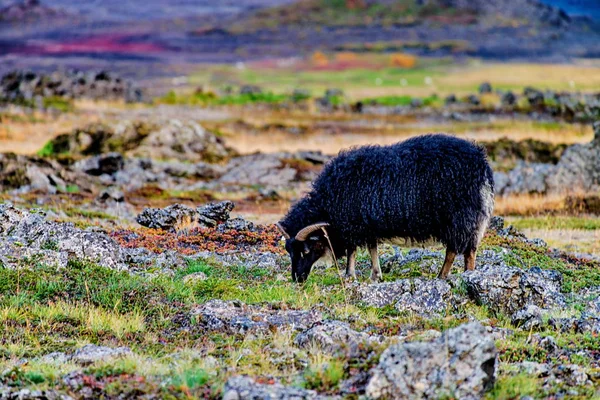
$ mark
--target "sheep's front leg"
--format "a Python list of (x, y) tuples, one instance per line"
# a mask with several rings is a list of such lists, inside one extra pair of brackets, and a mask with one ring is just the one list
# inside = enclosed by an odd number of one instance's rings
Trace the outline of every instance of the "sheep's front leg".
[(447, 249), (444, 263), (439, 273), (438, 278), (441, 279), (446, 279), (452, 267), (454, 260), (456, 256), (456, 252)]
[(476, 257), (476, 250), (469, 250), (464, 254), (465, 260), (465, 271), (473, 270), (475, 269)]
[(356, 273), (355, 269), (356, 261), (356, 249), (351, 249), (353, 250), (347, 250), (347, 259), (346, 278), (349, 279), (356, 279)]
[(382, 272), (380, 266), (378, 254), (378, 248), (376, 243), (375, 245), (369, 246), (369, 250), (372, 262), (371, 280), (376, 281), (377, 281), (381, 280), (382, 276)]

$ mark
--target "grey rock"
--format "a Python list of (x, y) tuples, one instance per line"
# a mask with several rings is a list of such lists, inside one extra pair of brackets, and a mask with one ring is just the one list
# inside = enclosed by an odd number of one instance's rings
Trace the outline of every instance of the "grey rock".
[(565, 332), (572, 332), (584, 334), (587, 333), (594, 335), (600, 334), (600, 316), (581, 315), (581, 317), (552, 318), (548, 320), (549, 327)]
[(469, 104), (478, 106), (479, 105), (481, 104), (480, 98), (478, 96), (474, 95), (471, 95), (467, 96), (466, 100)]
[(492, 91), (492, 87), (490, 83), (488, 82), (483, 82), (479, 87), (478, 91), (481, 94), (491, 93)]
[(73, 165), (73, 169), (81, 171), (89, 175), (98, 176), (105, 174), (112, 175), (124, 168), (124, 157), (119, 153), (113, 152), (90, 157), (79, 161)]
[(537, 193), (543, 194), (549, 190), (550, 185), (548, 181), (556, 172), (556, 167), (550, 164), (534, 163), (520, 162), (515, 168), (508, 173), (508, 183), (505, 183), (504, 186), (498, 188), (497, 193), (504, 195), (514, 194)]
[(497, 233), (503, 229), (505, 225), (505, 221), (503, 217), (499, 216), (493, 216), (490, 220), (489, 224), (488, 229), (496, 232)]
[(560, 291), (562, 277), (557, 271), (545, 271), (536, 267), (526, 270), (504, 265), (485, 265), (473, 271), (467, 271), (462, 274), (469, 296), (479, 304), (485, 305), (493, 311), (513, 314), (530, 304), (545, 308), (562, 307), (566, 304), (564, 295)]
[(532, 107), (542, 107), (544, 104), (544, 93), (541, 91), (537, 89), (530, 87), (526, 87), (523, 92), (523, 94), (527, 99), (529, 103)]
[(117, 188), (111, 187), (100, 192), (96, 199), (99, 202), (104, 204), (113, 202), (116, 203), (125, 203), (125, 196), (123, 192)]
[(366, 395), (372, 399), (386, 398), (395, 399), (418, 398), (438, 398), (442, 395), (464, 399), (478, 399), (494, 383), (497, 358), (497, 352), (494, 341), (481, 324), (475, 322), (462, 325), (456, 328), (448, 330), (438, 339), (431, 342), (400, 343), (390, 346), (381, 356), (378, 366), (373, 369), (371, 378), (366, 388)]
[(262, 308), (258, 306), (247, 305), (239, 302), (216, 300), (212, 300), (194, 308), (191, 313), (201, 327), (209, 331), (218, 331), (233, 334), (237, 333), (244, 334), (248, 333), (267, 332), (273, 329), (290, 330), (306, 330), (315, 323), (322, 320), (322, 313), (316, 309), (306, 310), (282, 310), (270, 306)]
[(24, 211), (17, 209), (9, 204), (1, 204), (0, 209), (0, 259), (5, 266), (17, 265), (22, 258), (29, 257), (35, 257), (44, 263), (61, 267), (65, 267), (69, 259), (74, 258), (93, 261), (102, 266), (113, 269), (126, 269), (120, 246), (114, 240), (104, 233), (78, 229), (69, 223), (57, 223), (46, 220), (44, 214)]
[(127, 347), (110, 348), (109, 347), (90, 344), (84, 346), (77, 350), (75, 352), (72, 356), (72, 360), (77, 363), (85, 366), (101, 361), (107, 361), (127, 356), (133, 354), (131, 350)]
[(393, 304), (397, 310), (404, 311), (426, 316), (443, 313), (463, 300), (451, 292), (451, 286), (447, 281), (436, 279), (432, 280), (415, 278), (403, 279), (393, 282), (388, 282), (371, 284), (360, 287), (358, 291), (360, 299), (368, 306), (378, 307), (382, 307)]
[[(4, 75), (0, 80), (0, 97), (5, 98), (13, 102), (36, 99), (46, 97), (85, 98), (100, 99), (123, 99), (128, 102), (138, 102), (144, 100), (144, 92), (133, 82), (114, 74), (103, 71), (92, 73), (87, 76), (80, 71), (74, 70), (63, 72), (56, 71), (51, 74), (40, 74), (24, 70), (15, 70)], [(50, 16), (55, 17), (64, 17), (68, 15), (63, 11), (41, 5), (36, 0), (28, 0), (24, 4), (35, 4), (22, 9), (17, 3), (13, 7), (20, 8), (22, 13), (26, 8), (28, 14), (33, 13), (38, 18), (45, 20)], [(8, 17), (10, 20), (11, 8), (0, 10), (0, 21)]]
[(329, 397), (319, 395), (316, 391), (309, 390), (291, 387), (287, 387), (279, 383), (269, 384), (265, 384), (257, 383), (253, 378), (245, 376), (237, 376), (229, 379), (226, 383), (223, 390), (223, 399), (232, 400), (307, 400), (329, 399)]
[(296, 169), (284, 165), (281, 155), (273, 154), (256, 154), (254, 155), (244, 156), (233, 159), (227, 166), (227, 172), (218, 181), (225, 184), (242, 183), (246, 185), (261, 185), (271, 187), (286, 187), (296, 180), (297, 174)]
[(260, 94), (262, 93), (262, 89), (258, 86), (254, 85), (243, 85), (240, 89), (240, 94), (245, 95), (243, 94), (249, 95), (247, 94), (254, 95)]
[(550, 191), (563, 193), (568, 192), (582, 191), (587, 192), (595, 192), (600, 191), (600, 124), (595, 124), (595, 136), (591, 143), (583, 144), (576, 144), (567, 148), (556, 165), (554, 173), (548, 179)]
[(512, 91), (508, 91), (504, 93), (503, 93), (501, 97), (501, 101), (502, 105), (507, 106), (514, 106), (517, 102), (517, 98), (514, 93), (510, 92)]
[(525, 330), (530, 330), (534, 328), (540, 328), (543, 322), (542, 319), (542, 309), (534, 305), (529, 304), (524, 308), (516, 312), (512, 317), (512, 324), (520, 327)]
[(179, 204), (175, 204), (162, 209), (152, 208), (146, 208), (136, 217), (136, 221), (141, 225), (152, 229), (173, 230), (181, 228), (193, 226), (197, 219), (197, 215), (195, 210), (184, 205)]
[(559, 350), (559, 346), (558, 346), (554, 337), (552, 336), (547, 336), (543, 337), (539, 334), (534, 334), (529, 338), (529, 343), (538, 348), (541, 348), (547, 350), (549, 354), (555, 354)]
[(41, 361), (43, 362), (57, 364), (62, 364), (66, 363), (71, 360), (71, 356), (66, 354), (67, 353), (59, 352), (55, 352), (44, 355), (42, 358), (41, 356)]
[(73, 398), (65, 393), (62, 393), (56, 390), (36, 390), (25, 388), (20, 389), (16, 388), (6, 387), (0, 384), (0, 400), (73, 400)]
[(445, 104), (448, 105), (457, 103), (458, 100), (457, 99), (456, 95), (452, 94), (449, 94), (445, 99)]
[(191, 274), (186, 275), (183, 279), (184, 282), (189, 284), (193, 284), (199, 282), (204, 281), (209, 278), (207, 276), (204, 272), (199, 271)]
[(339, 321), (325, 321), (316, 324), (307, 330), (297, 335), (294, 343), (301, 348), (307, 348), (314, 344), (327, 353), (345, 352), (349, 356), (357, 356), (360, 344), (377, 344), (383, 342), (384, 338), (379, 336), (372, 336), (366, 333), (356, 331), (350, 328), (347, 323)]
[(224, 222), (228, 221), (230, 217), (230, 213), (234, 207), (234, 203), (230, 201), (224, 201), (216, 203), (209, 203), (203, 206), (198, 207), (196, 211), (197, 213), (197, 219), (201, 226), (210, 227), (216, 227), (220, 222)]
[(232, 150), (227, 147), (222, 139), (207, 131), (201, 126), (195, 122), (191, 121), (184, 122), (177, 120), (170, 120), (165, 123), (160, 124), (157, 130), (153, 130), (140, 142), (138, 147), (129, 152), (129, 154), (138, 157), (148, 157), (166, 160), (207, 161), (216, 161), (224, 159), (232, 154)]
[(570, 364), (549, 365), (549, 364), (525, 361), (515, 365), (517, 373), (525, 373), (525, 374), (540, 378), (544, 378), (545, 382), (550, 384), (554, 387), (558, 384), (568, 386), (566, 387), (581, 386), (591, 384), (589, 377), (581, 366)]
[(257, 227), (253, 223), (242, 218), (236, 218), (230, 219), (223, 223), (217, 226), (217, 231), (224, 232), (228, 230), (245, 231), (257, 231)]

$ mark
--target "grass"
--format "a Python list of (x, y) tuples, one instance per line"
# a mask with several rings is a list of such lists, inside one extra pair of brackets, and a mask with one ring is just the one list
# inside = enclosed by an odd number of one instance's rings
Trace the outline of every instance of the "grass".
[[(63, 374), (82, 368), (70, 363), (57, 365), (35, 358), (53, 351), (71, 352), (86, 343), (131, 347), (135, 354), (114, 361), (94, 364), (84, 369), (87, 385), (108, 394), (153, 393), (160, 397), (172, 396), (218, 398), (222, 393), (222, 386), (229, 376), (247, 374), (269, 382), (275, 378), (286, 384), (310, 388), (326, 394), (336, 393), (341, 381), (375, 364), (383, 348), (367, 348), (357, 357), (350, 359), (337, 355), (328, 355), (315, 348), (300, 350), (294, 348), (294, 332), (284, 330), (255, 335), (225, 335), (196, 329), (197, 322), (184, 317), (197, 305), (211, 299), (235, 300), (258, 305), (270, 304), (282, 309), (307, 309), (318, 306), (327, 318), (348, 321), (355, 329), (368, 329), (373, 333), (395, 335), (410, 325), (412, 334), (407, 340), (421, 340), (419, 334), (429, 329), (443, 330), (474, 318), (487, 321), (494, 326), (510, 327), (510, 317), (492, 314), (484, 306), (465, 305), (462, 318), (446, 317), (426, 318), (399, 312), (392, 306), (380, 309), (365, 307), (353, 299), (351, 291), (342, 290), (338, 273), (332, 268), (316, 267), (305, 286), (290, 283), (287, 267), (266, 270), (242, 264), (226, 266), (214, 261), (194, 260), (173, 275), (133, 275), (126, 272), (109, 270), (90, 263), (71, 261), (67, 268), (57, 270), (29, 261), (29, 265), (20, 269), (0, 269), (0, 364), (0, 370), (6, 371), (0, 381), (18, 387), (61, 387)], [(509, 246), (515, 250), (506, 260), (509, 264), (521, 267), (536, 265), (561, 271), (565, 275), (564, 291), (600, 284), (600, 273), (597, 267), (549, 257), (544, 250), (491, 236), (485, 237), (486, 247)], [(518, 332), (507, 341), (499, 342), (502, 366), (510, 362), (547, 360), (549, 354), (528, 344), (528, 332)], [(531, 377), (509, 374), (502, 371), (498, 382), (487, 398), (493, 399), (510, 398), (514, 392), (536, 394), (540, 383)], [(576, 350), (598, 349), (598, 342), (587, 334), (552, 332), (561, 347)], [(568, 361), (584, 367), (592, 361), (582, 352)], [(196, 272), (206, 273), (208, 280), (186, 282), (185, 277)], [(408, 276), (424, 276), (418, 265), (406, 265)], [(358, 270), (368, 270), (364, 251), (358, 258)], [(400, 278), (399, 271), (390, 271), (385, 277)], [(13, 361), (24, 357), (32, 360), (24, 365)]]
[(388, 55), (354, 54), (357, 61), (372, 64), (370, 68), (350, 67), (332, 70), (316, 68), (305, 61), (290, 62), (291, 65), (279, 67), (257, 63), (248, 63), (242, 69), (227, 65), (207, 66), (189, 76), (190, 85), (206, 85), (216, 88), (233, 85), (254, 84), (274, 93), (290, 93), (297, 88), (306, 89), (317, 95), (334, 86), (343, 90), (351, 101), (367, 98), (390, 96), (405, 96), (425, 97), (436, 94), (442, 98), (451, 93), (461, 96), (476, 93), (481, 82), (490, 82), (494, 89), (512, 90), (519, 93), (529, 85), (543, 90), (574, 91), (594, 91), (600, 83), (600, 67), (594, 64), (577, 63), (566, 65), (519, 63), (504, 64), (496, 63), (483, 63), (477, 60), (455, 64), (446, 59), (430, 60), (420, 60), (415, 68), (407, 69), (392, 67)]
[(512, 218), (507, 219), (507, 223), (511, 224), (520, 230), (527, 229), (536, 229), (559, 230), (569, 229), (588, 230), (600, 230), (600, 220), (591, 216), (576, 217), (574, 216), (542, 216), (538, 217)]
[(539, 394), (541, 385), (539, 379), (522, 374), (521, 375), (511, 376), (504, 376), (500, 378), (492, 390), (484, 397), (488, 400), (497, 399), (497, 400), (516, 399), (525, 396)]

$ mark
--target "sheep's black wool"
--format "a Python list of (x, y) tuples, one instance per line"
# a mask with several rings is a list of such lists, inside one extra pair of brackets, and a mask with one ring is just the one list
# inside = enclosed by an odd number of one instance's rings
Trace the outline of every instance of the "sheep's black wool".
[[(340, 257), (360, 246), (375, 246), (378, 241), (399, 237), (419, 241), (436, 239), (446, 245), (448, 251), (465, 254), (476, 250), (493, 210), (493, 173), (489, 165), (484, 149), (469, 141), (442, 134), (433, 134), (413, 138), (390, 146), (369, 146), (343, 151), (327, 164), (313, 184), (312, 191), (292, 207), (280, 225), (292, 239), (303, 227), (326, 221), (336, 257)], [(300, 250), (300, 245), (289, 239), (286, 247), (294, 259), (294, 246)], [(318, 241), (319, 237), (312, 237), (313, 241)]]

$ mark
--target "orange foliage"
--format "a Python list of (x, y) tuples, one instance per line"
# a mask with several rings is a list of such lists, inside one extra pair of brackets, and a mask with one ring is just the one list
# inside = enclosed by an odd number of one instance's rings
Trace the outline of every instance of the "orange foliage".
[(391, 62), (392, 66), (396, 67), (405, 68), (411, 68), (415, 67), (417, 61), (417, 57), (413, 55), (401, 53), (396, 53), (391, 56)]
[(317, 51), (312, 54), (311, 59), (313, 63), (314, 64), (318, 66), (324, 66), (328, 65), (329, 61), (327, 56), (323, 53), (319, 51)]
[(343, 62), (352, 62), (357, 60), (357, 57), (355, 53), (349, 52), (341, 52), (336, 54), (335, 59), (336, 57), (336, 61)]
[(209, 251), (219, 253), (235, 250), (250, 250), (267, 251), (281, 254), (285, 251), (279, 244), (282, 235), (275, 226), (260, 226), (257, 232), (230, 230), (220, 232), (212, 228), (195, 228), (187, 232), (180, 232), (174, 233), (156, 229), (120, 230), (109, 234), (122, 246), (128, 248), (145, 248), (156, 253), (161, 253), (167, 250), (174, 250), (185, 255), (190, 255), (200, 251)]

